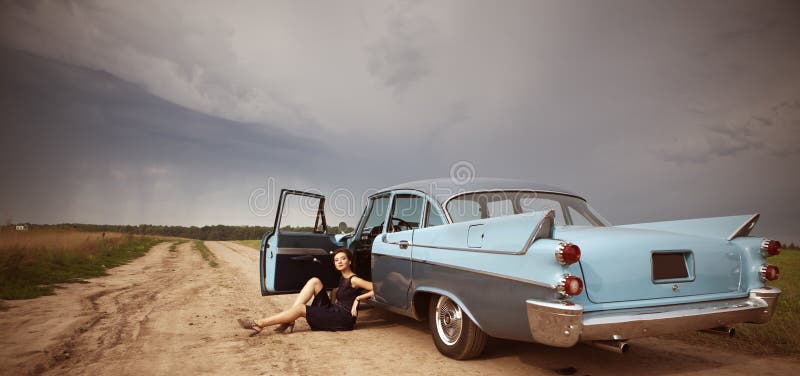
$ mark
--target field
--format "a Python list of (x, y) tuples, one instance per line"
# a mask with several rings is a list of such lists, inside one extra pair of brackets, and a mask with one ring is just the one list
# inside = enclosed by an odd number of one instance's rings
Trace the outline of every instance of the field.
[(736, 336), (732, 338), (706, 333), (699, 332), (666, 337), (680, 339), (689, 343), (704, 345), (730, 350), (738, 350), (758, 354), (773, 354), (800, 355), (800, 249), (784, 249), (781, 255), (769, 258), (768, 262), (778, 266), (781, 272), (779, 279), (768, 284), (782, 289), (777, 310), (769, 324), (740, 324), (735, 326)]
[(159, 240), (149, 237), (142, 237), (112, 233), (93, 233), (69, 231), (6, 231), (0, 231), (0, 299), (27, 299), (52, 294), (58, 283), (81, 283), (87, 278), (105, 275), (107, 269), (123, 264), (146, 253)]
[(240, 240), (234, 241), (237, 243), (257, 250), (260, 249), (261, 242), (260, 238), (259, 240)]

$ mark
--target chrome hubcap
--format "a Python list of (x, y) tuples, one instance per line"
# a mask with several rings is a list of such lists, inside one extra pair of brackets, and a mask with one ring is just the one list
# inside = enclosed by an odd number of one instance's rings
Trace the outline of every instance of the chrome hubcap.
[(462, 316), (462, 311), (458, 305), (447, 297), (441, 296), (436, 305), (436, 326), (439, 337), (443, 342), (449, 346), (453, 345), (459, 340), (462, 330), (463, 325)]

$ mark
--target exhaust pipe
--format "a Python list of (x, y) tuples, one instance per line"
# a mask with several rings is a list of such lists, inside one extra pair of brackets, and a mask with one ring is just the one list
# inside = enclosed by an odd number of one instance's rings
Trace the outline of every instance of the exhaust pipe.
[(734, 337), (735, 335), (735, 328), (731, 327), (721, 326), (722, 327), (717, 327), (709, 329), (701, 330), (704, 332), (721, 335), (724, 335), (730, 337)]
[(592, 341), (587, 343), (601, 349), (614, 352), (621, 354), (625, 353), (629, 350), (629, 346), (627, 342), (623, 341)]

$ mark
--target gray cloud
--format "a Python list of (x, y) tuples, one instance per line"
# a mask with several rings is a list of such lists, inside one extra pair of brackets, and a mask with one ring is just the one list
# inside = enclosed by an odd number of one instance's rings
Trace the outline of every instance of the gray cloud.
[[(0, 208), (2, 212), (20, 219), (42, 222), (60, 221), (146, 223), (152, 222), (202, 224), (217, 223), (218, 218), (237, 213), (230, 221), (244, 223), (248, 214), (247, 195), (266, 176), (289, 180), (309, 174), (321, 177), (330, 176), (325, 167), (329, 158), (341, 159), (341, 154), (311, 138), (296, 136), (279, 128), (261, 125), (258, 132), (250, 125), (214, 117), (177, 106), (147, 93), (106, 73), (75, 67), (14, 50), (0, 49), (0, 104), (3, 136), (0, 140), (0, 159), (15, 162), (0, 164), (0, 174), (6, 178), (0, 188)], [(215, 201), (203, 200), (212, 192), (217, 192)], [(226, 214), (208, 216), (214, 212)], [(195, 213), (206, 213), (198, 218)]]
[(751, 116), (747, 119), (734, 124), (719, 124), (704, 126), (705, 133), (699, 137), (687, 135), (685, 139), (675, 142), (661, 151), (666, 161), (678, 163), (705, 163), (714, 158), (735, 156), (750, 151), (763, 151), (779, 157), (789, 157), (800, 154), (800, 101), (785, 101), (773, 106), (762, 114)]
[(382, 82), (386, 86), (392, 88), (399, 94), (416, 81), (431, 73), (431, 67), (429, 45), (431, 40), (436, 37), (436, 29), (433, 21), (420, 13), (420, 1), (401, 1), (387, 7), (386, 12), (387, 21), (385, 30), (381, 32), (382, 36), (376, 41), (367, 46), (367, 66), (370, 73)]
[[(800, 179), (792, 175), (800, 161), (797, 145), (797, 100), (800, 96), (800, 27), (797, 1), (678, 2), (607, 1), (592, 3), (509, 1), (494, 5), (479, 1), (300, 3), (296, 2), (208, 3), (181, 0), (171, 3), (42, 2), (0, 3), (1, 80), (0, 115), (3, 123), (0, 157), (17, 161), (1, 172), (14, 178), (0, 187), (0, 214), (10, 211), (19, 219), (46, 222), (56, 221), (184, 223), (265, 223), (246, 209), (248, 194), (273, 176), (279, 187), (314, 187), (325, 193), (344, 187), (359, 192), (408, 180), (448, 175), (452, 162), (466, 160), (476, 166), (478, 175), (521, 178), (565, 186), (586, 195), (611, 222), (618, 223), (761, 212), (764, 234), (800, 238), (797, 196)], [(781, 176), (781, 184), (763, 184)]]

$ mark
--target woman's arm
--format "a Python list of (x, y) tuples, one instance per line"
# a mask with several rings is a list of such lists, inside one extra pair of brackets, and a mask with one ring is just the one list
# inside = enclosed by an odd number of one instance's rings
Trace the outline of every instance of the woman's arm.
[(360, 288), (368, 291), (367, 292), (356, 297), (351, 309), (352, 316), (357, 316), (357, 308), (360, 300), (370, 298), (374, 296), (373, 285), (371, 282), (362, 279), (358, 277), (352, 277), (351, 280), (351, 286), (355, 288)]
[(373, 297), (374, 295), (373, 286), (372, 282), (367, 281), (356, 276), (351, 279), (351, 286), (355, 288), (360, 288), (368, 291), (367, 292), (358, 296), (355, 300), (361, 300)]

